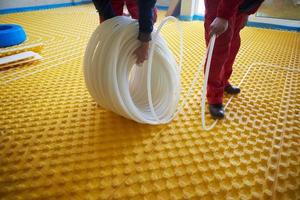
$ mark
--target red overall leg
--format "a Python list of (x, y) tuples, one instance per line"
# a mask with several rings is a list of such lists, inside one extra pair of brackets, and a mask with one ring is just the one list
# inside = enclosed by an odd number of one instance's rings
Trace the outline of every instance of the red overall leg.
[(111, 2), (114, 12), (116, 16), (121, 16), (123, 15), (124, 1), (125, 0), (111, 0)]
[(139, 19), (139, 10), (137, 0), (126, 0), (126, 5), (128, 10), (130, 14), (133, 19)]
[(237, 14), (236, 19), (235, 17), (233, 36), (231, 42), (229, 54), (227, 59), (223, 67), (223, 69), (221, 73), (222, 75), (223, 83), (224, 87), (228, 86), (230, 85), (229, 80), (232, 73), (232, 67), (234, 63), (236, 56), (240, 48), (241, 41), (240, 34), (241, 29), (244, 27), (247, 15), (241, 14)]
[[(229, 55), (230, 47), (230, 43), (233, 35), (234, 27), (235, 15), (229, 21), (229, 25), (227, 31), (226, 31), (216, 39), (215, 45), (213, 53), (209, 76), (208, 80), (207, 97), (209, 104), (222, 104), (223, 101), (224, 85), (223, 77), (221, 73)], [(219, 0), (206, 0), (205, 3), (206, 10), (204, 23), (205, 29), (205, 34), (206, 44), (208, 45), (210, 38), (209, 34), (210, 30), (210, 25), (216, 17), (217, 10), (219, 2)]]

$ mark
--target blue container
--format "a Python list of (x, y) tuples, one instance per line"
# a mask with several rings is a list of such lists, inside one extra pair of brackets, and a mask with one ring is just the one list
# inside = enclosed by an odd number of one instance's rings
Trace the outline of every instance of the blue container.
[(26, 35), (24, 30), (21, 26), (14, 24), (0, 24), (0, 47), (7, 47), (16, 45), (21, 43), (25, 41), (26, 39)]

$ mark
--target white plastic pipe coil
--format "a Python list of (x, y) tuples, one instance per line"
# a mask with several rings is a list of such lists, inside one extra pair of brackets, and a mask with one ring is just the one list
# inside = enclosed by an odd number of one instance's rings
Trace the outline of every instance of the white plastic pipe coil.
[[(136, 38), (138, 33), (138, 22), (127, 17), (116, 17), (106, 21), (99, 26), (92, 35), (87, 47), (84, 59), (84, 72), (86, 84), (91, 95), (99, 105), (118, 114), (141, 123), (156, 124), (167, 123), (172, 120), (178, 104), (180, 96), (180, 76), (175, 59), (172, 54), (163, 38), (158, 33), (153, 37), (156, 42), (156, 46), (150, 49), (150, 55), (152, 51), (153, 58), (149, 58), (151, 61), (150, 68), (134, 66), (136, 59), (133, 55), (134, 50), (139, 46), (139, 42)], [(150, 97), (152, 103), (148, 103)]]
[[(139, 43), (137, 39), (138, 27), (137, 21), (122, 16), (110, 19), (101, 24), (93, 33), (87, 46), (84, 58), (84, 75), (87, 88), (91, 95), (99, 105), (127, 118), (141, 123), (154, 124), (164, 124), (169, 122), (177, 116), (182, 110), (185, 105), (188, 98), (201, 73), (201, 69), (207, 57), (207, 63), (202, 96), (202, 126), (204, 130), (211, 130), (217, 122), (216, 120), (209, 128), (205, 123), (205, 98), (209, 71), (212, 54), (216, 37), (212, 37), (207, 49), (206, 56), (199, 65), (195, 76), (191, 86), (181, 106), (177, 109), (180, 97), (180, 75), (183, 52), (183, 34), (177, 19), (173, 17), (167, 17), (162, 21), (153, 35), (153, 39), (150, 47), (148, 60), (143, 67), (137, 67), (135, 64), (136, 59), (133, 55), (134, 50), (138, 47)], [(167, 44), (160, 34), (161, 28), (169, 21), (175, 21), (180, 35), (180, 61), (178, 67), (174, 57)]]

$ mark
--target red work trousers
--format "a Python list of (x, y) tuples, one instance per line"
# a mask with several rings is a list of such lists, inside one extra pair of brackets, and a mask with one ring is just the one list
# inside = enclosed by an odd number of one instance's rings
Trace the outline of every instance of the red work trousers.
[[(138, 19), (139, 17), (139, 10), (137, 0), (111, 0), (112, 6), (114, 11), (117, 16), (122, 16), (123, 14), (123, 10), (125, 4), (127, 8), (127, 9), (129, 12), (129, 13), (133, 19)], [(157, 16), (157, 10), (158, 9), (154, 8), (154, 19), (153, 17), (154, 22), (156, 22)]]
[[(247, 15), (236, 12), (229, 20), (229, 25), (227, 31), (225, 32), (216, 39), (215, 45), (212, 58), (209, 76), (208, 83), (207, 94), (208, 104), (219, 104), (223, 103), (224, 86), (225, 87), (229, 85), (229, 79), (232, 73), (232, 67), (240, 47), (241, 42), (240, 35), (240, 30), (244, 27)], [(207, 46), (210, 39), (209, 33), (210, 31), (210, 25), (217, 16), (217, 10), (220, 0), (205, 0), (205, 5), (206, 9), (204, 27), (205, 25), (205, 34), (206, 44)]]

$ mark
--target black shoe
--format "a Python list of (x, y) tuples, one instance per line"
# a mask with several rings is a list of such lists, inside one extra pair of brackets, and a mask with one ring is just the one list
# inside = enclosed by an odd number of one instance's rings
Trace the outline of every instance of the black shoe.
[(236, 94), (240, 93), (241, 89), (240, 91), (240, 88), (232, 86), (233, 85), (229, 85), (225, 87), (224, 90), (226, 93), (231, 94)]
[(211, 104), (209, 105), (209, 109), (211, 116), (215, 119), (220, 119), (224, 118), (225, 112), (224, 114), (224, 109), (222, 104)]

